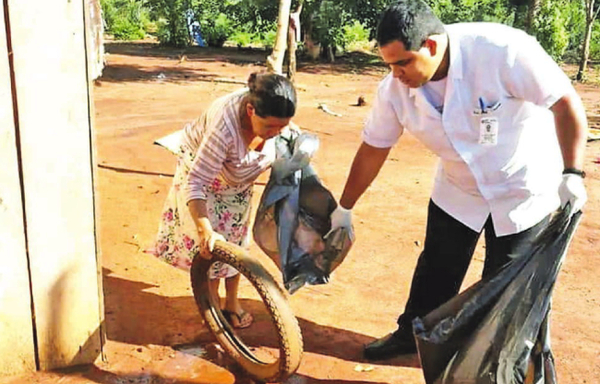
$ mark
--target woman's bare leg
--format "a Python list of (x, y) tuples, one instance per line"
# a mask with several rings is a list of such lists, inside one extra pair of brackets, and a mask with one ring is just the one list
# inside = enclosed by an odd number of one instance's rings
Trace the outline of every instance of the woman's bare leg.
[(225, 279), (226, 296), (225, 307), (224, 309), (237, 314), (237, 319), (231, 320), (234, 322), (233, 326), (243, 328), (249, 326), (253, 319), (251, 315), (243, 309), (240, 302), (238, 298), (238, 293), (239, 285), (241, 274), (238, 273), (234, 276)]

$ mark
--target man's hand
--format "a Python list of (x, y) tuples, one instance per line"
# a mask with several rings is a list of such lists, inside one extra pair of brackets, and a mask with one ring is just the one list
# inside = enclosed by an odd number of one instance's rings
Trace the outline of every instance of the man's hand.
[(214, 231), (210, 230), (199, 233), (200, 242), (199, 245), (200, 254), (203, 258), (211, 260), (212, 256), (212, 252), (214, 249), (215, 244), (217, 240), (221, 241), (226, 242), (226, 239), (220, 234)]
[(331, 221), (331, 230), (325, 235), (325, 239), (333, 232), (337, 229), (342, 228), (347, 230), (350, 241), (354, 241), (354, 233), (352, 225), (352, 219), (351, 210), (344, 208), (339, 204), (338, 204), (336, 209), (332, 213), (330, 217)]
[(568, 202), (572, 208), (572, 213), (580, 211), (587, 200), (587, 195), (582, 176), (575, 174), (564, 174), (559, 189), (559, 193), (562, 209)]

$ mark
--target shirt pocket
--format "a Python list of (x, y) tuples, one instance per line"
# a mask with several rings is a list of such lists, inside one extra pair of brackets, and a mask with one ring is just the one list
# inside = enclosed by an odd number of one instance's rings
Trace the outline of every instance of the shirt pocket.
[[(531, 155), (531, 149), (523, 148), (530, 145), (530, 139), (527, 144), (522, 140), (523, 126), (520, 116), (522, 111), (523, 103), (520, 99), (501, 97), (486, 106), (486, 113), (472, 113), (472, 128), (477, 137), (475, 145), (478, 159), (484, 169), (485, 181), (490, 184), (509, 183), (523, 184), (528, 173), (528, 159)], [(495, 123), (495, 144), (491, 145), (481, 136), (485, 134), (486, 125), (482, 122), (483, 118), (487, 124), (492, 119)]]
[[(495, 151), (499, 148), (505, 145), (513, 145), (512, 137), (515, 126), (514, 121), (515, 115), (518, 113), (520, 102), (513, 98), (501, 97), (488, 98), (484, 101), (480, 99), (471, 103), (471, 110), (465, 113), (470, 116), (470, 141), (477, 146), (490, 147), (489, 149)], [(486, 140), (486, 134), (496, 137), (494, 141)]]

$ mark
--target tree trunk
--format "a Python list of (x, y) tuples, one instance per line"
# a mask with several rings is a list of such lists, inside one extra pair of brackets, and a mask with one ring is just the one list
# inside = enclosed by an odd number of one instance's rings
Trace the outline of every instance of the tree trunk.
[(330, 45), (329, 44), (326, 48), (326, 56), (329, 63), (334, 63), (335, 60), (335, 56), (334, 47)]
[(296, 71), (296, 52), (297, 46), (295, 36), (295, 30), (289, 27), (288, 36), (288, 61), (287, 76), (290, 80), (290, 81), (294, 82), (294, 79)]
[(280, 0), (279, 5), (279, 10), (277, 32), (273, 51), (267, 59), (267, 71), (282, 74), (282, 68), (287, 42), (287, 38), (289, 21), (291, 2), (291, 0)]
[(586, 11), (586, 28), (582, 51), (580, 59), (580, 63), (578, 72), (576, 77), (577, 81), (581, 81), (584, 79), (587, 68), (587, 64), (589, 57), (590, 43), (592, 32), (593, 25), (595, 17), (594, 12), (594, 0), (587, 0), (586, 3), (587, 8)]
[(525, 31), (529, 34), (533, 35), (534, 33), (534, 27), (535, 17), (538, 9), (540, 5), (540, 0), (530, 0), (528, 6), (527, 15), (525, 23)]
[(301, 0), (298, 5), (297, 9), (290, 15), (290, 23), (288, 33), (288, 65), (287, 74), (290, 81), (294, 82), (295, 75), (296, 71), (296, 58), (297, 42), (299, 37), (301, 33), (300, 18), (300, 14), (302, 9), (303, 1)]

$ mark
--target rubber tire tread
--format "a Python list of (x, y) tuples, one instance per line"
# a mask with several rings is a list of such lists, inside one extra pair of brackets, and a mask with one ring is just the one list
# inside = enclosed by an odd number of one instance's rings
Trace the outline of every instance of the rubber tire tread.
[[(299, 324), (288, 303), (288, 294), (265, 268), (242, 248), (230, 243), (217, 241), (213, 251), (213, 258), (208, 260), (200, 256), (194, 258), (191, 269), (191, 281), (194, 297), (200, 311), (209, 329), (226, 352), (251, 376), (259, 381), (272, 382), (280, 382), (292, 375), (299, 367), (303, 352), (303, 343)], [(236, 269), (250, 281), (260, 296), (276, 328), (279, 348), (279, 359), (271, 363), (265, 363), (257, 360), (235, 334), (211, 299), (208, 287), (208, 270), (214, 261), (220, 261), (230, 265)]]

